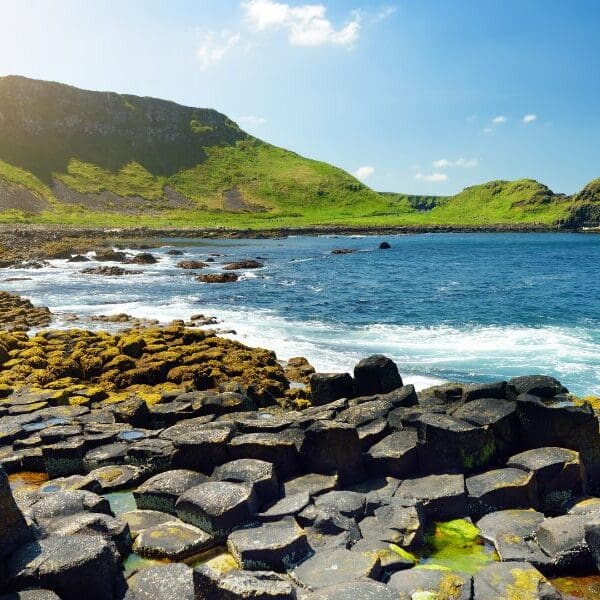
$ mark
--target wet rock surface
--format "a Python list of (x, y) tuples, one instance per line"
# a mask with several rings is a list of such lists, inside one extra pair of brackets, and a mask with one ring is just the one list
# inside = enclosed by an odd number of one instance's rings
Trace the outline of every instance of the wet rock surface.
[(249, 349), (202, 331), (175, 326), (167, 328), (136, 328), (118, 335), (81, 332), (4, 333), (0, 340), (8, 355), (0, 371), (0, 563), (6, 592), (22, 594), (29, 588), (40, 588), (67, 600), (78, 598), (367, 598), (561, 598), (547, 577), (598, 571), (600, 499), (596, 497), (600, 430), (591, 407), (568, 396), (556, 380), (536, 377), (479, 385), (446, 384), (417, 393), (403, 384), (390, 360), (376, 355), (358, 364), (354, 374), (311, 374), (312, 403), (290, 404), (284, 371), (271, 352)]

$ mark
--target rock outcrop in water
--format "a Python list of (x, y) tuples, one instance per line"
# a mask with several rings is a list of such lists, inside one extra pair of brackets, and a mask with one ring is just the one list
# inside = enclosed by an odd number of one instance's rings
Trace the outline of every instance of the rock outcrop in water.
[[(311, 374), (312, 406), (299, 410), (287, 407), (285, 376), (271, 353), (255, 351), (200, 331), (174, 327), (132, 332), (118, 336), (80, 332), (52, 332), (29, 339), (23, 334), (6, 334), (3, 342), (15, 358), (2, 368), (4, 398), (0, 403), (0, 500), (3, 509), (0, 589), (16, 592), (32, 587), (50, 590), (62, 598), (244, 599), (249, 597), (287, 599), (386, 598), (543, 599), (563, 597), (547, 577), (597, 569), (600, 498), (595, 498), (600, 481), (600, 438), (597, 415), (589, 404), (571, 397), (557, 380), (539, 375), (486, 384), (446, 384), (418, 392), (402, 382), (395, 364), (384, 356), (368, 357), (356, 366), (354, 374)], [(38, 378), (48, 361), (67, 348), (79, 348), (82, 357), (101, 359), (94, 374), (79, 371)], [(117, 393), (114, 381), (132, 382), (131, 371), (157, 391)], [(171, 378), (160, 360), (174, 369), (202, 370), (202, 377)], [(266, 396), (256, 396), (261, 377), (274, 406), (264, 407)], [(478, 558), (461, 560), (462, 553), (476, 551)], [(169, 387), (155, 377), (165, 371)], [(13, 501), (4, 470), (10, 473)], [(112, 374), (103, 379), (102, 362)], [(444, 543), (443, 560), (435, 554)]]

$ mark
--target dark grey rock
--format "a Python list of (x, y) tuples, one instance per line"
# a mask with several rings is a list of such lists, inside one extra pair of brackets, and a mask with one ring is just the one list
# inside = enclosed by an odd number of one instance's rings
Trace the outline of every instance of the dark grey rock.
[(562, 596), (536, 568), (525, 562), (499, 562), (490, 564), (475, 575), (473, 585), (475, 600), (496, 600), (513, 597), (522, 600), (561, 600)]
[(323, 509), (338, 512), (343, 515), (355, 519), (360, 519), (364, 516), (366, 499), (364, 494), (350, 491), (338, 490), (340, 491), (331, 491), (319, 496), (315, 500), (315, 506), (319, 509)]
[(534, 473), (537, 485), (540, 509), (545, 513), (551, 515), (563, 515), (575, 499), (583, 493), (586, 479), (583, 467), (578, 452), (562, 448), (546, 447), (526, 451), (511, 457), (506, 466), (523, 469)]
[(472, 577), (468, 575), (450, 571), (423, 569), (411, 569), (398, 572), (391, 576), (388, 583), (388, 587), (396, 592), (398, 600), (412, 600), (421, 596), (425, 598), (450, 598), (458, 600), (471, 600)]
[(290, 517), (282, 520), (232, 532), (229, 536), (227, 542), (228, 549), (243, 570), (271, 570), (279, 572), (285, 572), (304, 560), (311, 552), (305, 532), (298, 525), (294, 519)]
[(322, 406), (342, 398), (349, 398), (353, 396), (354, 384), (352, 377), (347, 373), (315, 373), (310, 376), (311, 399), (313, 406)]
[(376, 579), (381, 571), (381, 562), (378, 556), (370, 552), (354, 552), (339, 548), (331, 551), (318, 552), (294, 569), (291, 573), (292, 578), (297, 581), (303, 586), (311, 590), (316, 590), (339, 584), (346, 583), (366, 578)]
[(488, 514), (478, 521), (477, 525), (483, 538), (493, 543), (502, 561), (514, 561), (529, 562), (537, 568), (545, 569), (551, 565), (552, 561), (541, 549), (535, 538), (538, 526), (544, 521), (545, 517), (542, 513), (533, 510), (509, 509)]
[(175, 454), (173, 458), (173, 466), (179, 469), (188, 469), (202, 472), (207, 474), (211, 474), (215, 467), (228, 461), (227, 443), (231, 436), (231, 430), (227, 428), (205, 428), (189, 430), (183, 429), (181, 433), (172, 436), (172, 441), (175, 447)]
[(591, 492), (596, 492), (600, 486), (600, 435), (597, 418), (589, 404), (575, 404), (570, 398), (558, 396), (545, 401), (535, 396), (523, 394), (517, 398), (517, 408), (520, 424), (520, 433), (522, 442), (525, 448), (552, 447), (566, 448), (578, 451), (586, 472), (588, 487)]
[(394, 496), (409, 498), (415, 498), (421, 501), (426, 514), (432, 520), (441, 521), (464, 517), (468, 514), (467, 503), (467, 496), (464, 476), (459, 474), (433, 475), (423, 477), (403, 480)]
[(23, 515), (15, 503), (9, 484), (8, 478), (6, 473), (0, 466), (0, 561), (13, 553), (20, 546), (31, 540), (33, 536), (27, 524)]
[(341, 484), (347, 484), (363, 480), (365, 475), (363, 465), (360, 441), (355, 428), (348, 424), (331, 421), (317, 421), (306, 430), (304, 439), (300, 449), (300, 461), (306, 472), (325, 473), (337, 472)]
[(300, 513), (308, 506), (310, 499), (308, 492), (302, 491), (285, 497), (276, 502), (259, 515), (263, 521), (276, 521), (285, 516), (294, 516)]
[(595, 517), (594, 520), (588, 521), (585, 525), (585, 539), (597, 569), (600, 570), (600, 517)]
[(502, 458), (512, 453), (518, 448), (519, 440), (519, 423), (515, 403), (503, 399), (484, 397), (467, 402), (452, 413), (452, 416), (473, 425), (490, 428), (494, 435), (497, 457)]
[(171, 470), (155, 475), (146, 481), (136, 489), (133, 493), (136, 503), (139, 509), (143, 509), (152, 510), (175, 514), (175, 504), (179, 496), (192, 487), (208, 480), (207, 476), (201, 473), (185, 469), (179, 470)]
[(133, 465), (138, 465), (152, 472), (166, 471), (172, 468), (173, 459), (175, 452), (174, 445), (169, 441), (164, 439), (146, 438), (133, 442), (129, 447), (127, 453), (127, 461)]
[(227, 482), (206, 482), (193, 487), (182, 494), (176, 504), (176, 511), (179, 518), (198, 527), (216, 537), (224, 537), (234, 530), (252, 522), (257, 509), (257, 500), (253, 489), (250, 485)]
[(195, 568), (193, 573), (196, 600), (295, 600), (296, 596), (293, 586), (283, 575), (268, 571), (254, 571), (234, 570), (221, 574), (205, 566)]
[(392, 476), (398, 478), (404, 478), (415, 474), (418, 469), (417, 438), (417, 433), (413, 430), (406, 430), (393, 433), (384, 438), (369, 449), (364, 458), (366, 468), (369, 474), (376, 477)]
[(390, 359), (382, 355), (374, 355), (360, 361), (354, 368), (354, 378), (355, 392), (357, 396), (365, 396), (377, 394), (384, 394), (392, 391), (400, 387), (402, 387), (403, 383), (395, 363)]
[(82, 512), (46, 521), (43, 526), (39, 528), (38, 533), (45, 535), (71, 536), (86, 535), (97, 535), (114, 544), (123, 559), (130, 553), (132, 542), (129, 528), (126, 522), (102, 513)]
[(140, 570), (128, 579), (128, 586), (133, 595), (133, 600), (195, 600), (192, 568), (182, 563), (160, 565)]
[(41, 497), (31, 507), (31, 513), (33, 518), (38, 524), (42, 525), (54, 519), (63, 517), (83, 512), (103, 513), (111, 516), (110, 506), (107, 499), (88, 491), (80, 490), (74, 491), (69, 491), (59, 492)]
[(521, 394), (530, 394), (542, 398), (551, 398), (557, 395), (568, 391), (558, 380), (552, 377), (541, 375), (532, 375), (516, 377), (508, 381), (508, 390), (509, 394), (515, 397)]
[(298, 450), (294, 439), (290, 434), (280, 433), (255, 433), (239, 435), (232, 439), (229, 445), (229, 453), (232, 459), (253, 459), (273, 463), (278, 478), (286, 478), (299, 472), (298, 455)]
[(480, 469), (491, 463), (496, 459), (497, 452), (493, 431), (488, 427), (478, 427), (467, 423), (451, 416), (441, 414), (427, 413), (419, 417), (415, 424), (417, 428), (419, 438), (418, 455), (419, 467), (423, 473), (465, 473)]
[(173, 515), (153, 510), (135, 510), (123, 513), (119, 517), (119, 519), (127, 523), (129, 527), (132, 538), (136, 538), (141, 531), (161, 524), (173, 520)]
[(53, 592), (49, 590), (39, 589), (30, 589), (27, 590), (0, 595), (0, 600), (60, 600), (60, 598)]
[(100, 536), (94, 535), (53, 536), (37, 541), (23, 545), (11, 556), (6, 565), (7, 578), (10, 586), (22, 589), (37, 586), (52, 590), (63, 600), (80, 600), (84, 598), (91, 600), (111, 600), (116, 597), (116, 593), (122, 580), (120, 566), (117, 561), (115, 548)]
[(130, 465), (115, 465), (109, 466), (101, 467), (90, 472), (88, 476), (98, 482), (101, 493), (107, 493), (126, 489), (130, 489), (139, 483), (146, 475), (145, 471), (142, 468)]
[[(393, 550), (393, 546), (390, 543), (373, 539), (359, 539), (351, 548), (351, 552), (369, 552), (377, 554), (381, 560), (382, 579), (387, 580), (393, 573), (412, 568), (416, 563), (405, 555), (401, 555)], [(398, 597), (394, 595), (394, 598)]]
[(488, 513), (511, 508), (522, 508), (537, 507), (538, 502), (536, 481), (532, 473), (514, 468), (505, 468), (492, 470), (466, 479), (469, 510), (473, 517), (478, 518)]
[(379, 582), (366, 580), (364, 581), (354, 581), (331, 586), (312, 593), (306, 597), (306, 600), (397, 600), (397, 594), (387, 586)]
[(552, 558), (552, 562), (560, 569), (585, 569), (590, 567), (592, 563), (592, 557), (589, 546), (586, 541), (585, 526), (590, 520), (589, 515), (565, 515), (547, 519), (539, 525), (536, 534), (537, 540), (542, 550)]
[(232, 461), (218, 467), (213, 471), (212, 478), (214, 480), (227, 481), (241, 483), (248, 483), (253, 485), (260, 500), (264, 503), (270, 502), (279, 496), (279, 484), (273, 463), (255, 459), (240, 459)]
[(216, 545), (216, 540), (206, 532), (192, 525), (173, 519), (141, 530), (137, 536), (133, 545), (133, 550), (142, 557), (164, 559), (179, 561), (204, 551)]
[(284, 491), (286, 496), (290, 496), (300, 492), (306, 492), (311, 496), (315, 496), (335, 489), (338, 485), (338, 479), (337, 474), (329, 475), (311, 473), (289, 480), (284, 483)]
[(88, 472), (104, 466), (121, 465), (125, 463), (128, 449), (128, 444), (124, 442), (117, 442), (98, 447), (88, 451), (83, 458), (84, 469)]

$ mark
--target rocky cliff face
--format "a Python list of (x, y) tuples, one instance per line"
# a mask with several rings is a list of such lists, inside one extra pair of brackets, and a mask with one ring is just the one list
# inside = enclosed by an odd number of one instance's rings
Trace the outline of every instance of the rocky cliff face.
[(224, 115), (214, 110), (185, 107), (169, 101), (103, 92), (88, 91), (57, 83), (33, 80), (22, 77), (11, 76), (0, 79), (0, 156), (4, 161), (32, 172), (48, 182), (52, 171), (64, 171), (69, 159), (75, 156), (108, 169), (115, 169), (132, 160), (139, 162), (154, 173), (171, 174), (183, 168), (192, 166), (202, 160), (205, 145), (230, 144), (248, 137), (239, 127)]

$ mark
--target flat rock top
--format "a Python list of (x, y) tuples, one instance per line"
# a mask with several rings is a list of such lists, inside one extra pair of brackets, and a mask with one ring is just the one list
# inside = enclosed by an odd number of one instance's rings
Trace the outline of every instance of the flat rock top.
[(307, 600), (398, 600), (398, 594), (389, 587), (381, 583), (374, 581), (354, 581), (335, 585), (322, 589), (307, 596)]
[[(471, 583), (472, 579), (470, 576), (450, 571), (423, 569), (410, 569), (393, 574), (388, 582), (388, 586), (399, 594), (399, 598), (403, 600), (412, 600), (418, 597), (420, 591), (425, 599), (450, 598), (458, 600), (471, 600)], [(499, 596), (497, 600), (507, 597)]]
[(380, 560), (374, 553), (353, 552), (342, 548), (338, 548), (330, 551), (317, 553), (302, 563), (291, 572), (292, 577), (303, 585), (313, 590), (352, 581), (373, 575), (379, 570)]
[(274, 467), (272, 463), (256, 459), (237, 459), (215, 468), (212, 478), (222, 480), (257, 481), (264, 479), (271, 479), (274, 475)]
[(498, 489), (510, 487), (517, 487), (529, 485), (534, 474), (515, 468), (504, 468), (492, 470), (469, 478), (466, 481), (467, 490), (471, 496), (479, 496)]
[(211, 482), (209, 481), (190, 488), (179, 497), (178, 504), (184, 502), (194, 504), (198, 506), (206, 513), (212, 516), (217, 516), (222, 515), (238, 504), (250, 501), (253, 494), (252, 489), (249, 485), (229, 482)]
[(412, 430), (406, 430), (393, 433), (387, 436), (370, 448), (369, 454), (374, 457), (384, 456), (386, 457), (391, 455), (400, 456), (412, 449), (416, 446), (418, 437), (416, 431)]
[(133, 537), (137, 536), (139, 532), (166, 522), (172, 521), (174, 517), (170, 514), (152, 510), (135, 510), (123, 513), (118, 517), (129, 525), (131, 533)]
[(128, 579), (128, 584), (130, 589), (134, 594), (136, 598), (152, 600), (171, 600), (175, 598), (179, 600), (194, 600), (195, 596), (194, 592), (193, 575), (193, 570), (183, 563), (174, 563), (176, 564), (160, 565), (141, 570)]
[(206, 481), (208, 479), (206, 475), (191, 470), (183, 469), (167, 471), (153, 476), (137, 488), (136, 492), (141, 493), (155, 493), (180, 495), (188, 489)]
[(404, 480), (399, 487), (396, 495), (411, 498), (423, 499), (423, 500), (463, 494), (465, 493), (465, 480), (462, 474), (450, 475), (443, 474), (441, 475), (432, 475), (424, 477)]
[(481, 426), (497, 422), (515, 413), (517, 403), (501, 399), (493, 398), (482, 398), (468, 402), (453, 412), (453, 416), (469, 423)]
[(510, 509), (493, 512), (480, 519), (476, 524), (479, 529), (482, 537), (493, 542), (502, 534), (511, 534), (520, 538), (529, 538), (533, 536), (539, 525), (543, 522), (545, 518), (544, 514), (534, 510), (516, 509)]
[(575, 451), (564, 448), (554, 447), (544, 447), (525, 451), (511, 457), (506, 465), (513, 467), (521, 468), (526, 470), (533, 471), (554, 465), (559, 465), (563, 463), (579, 463), (579, 453)]
[(265, 549), (277, 549), (288, 546), (296, 541), (300, 538), (305, 536), (304, 530), (297, 525), (296, 521), (292, 518), (288, 518), (281, 521), (270, 523), (266, 523), (259, 526), (236, 530), (229, 535), (228, 540), (228, 545), (231, 544), (240, 550)]
[(289, 496), (299, 492), (307, 492), (310, 496), (314, 495), (332, 490), (338, 485), (338, 475), (324, 475), (311, 473), (311, 474), (304, 475), (288, 481), (284, 483), (285, 496)]
[(10, 577), (23, 572), (38, 572), (40, 576), (51, 573), (56, 573), (84, 563), (96, 561), (111, 556), (110, 560), (115, 560), (109, 543), (100, 536), (96, 535), (64, 536), (53, 535), (35, 542), (31, 542), (20, 547), (7, 561), (7, 571)]
[(495, 600), (514, 597), (520, 600), (560, 600), (561, 596), (542, 574), (531, 565), (525, 562), (496, 562), (490, 564), (474, 576), (474, 589), (475, 597), (479, 600)]

